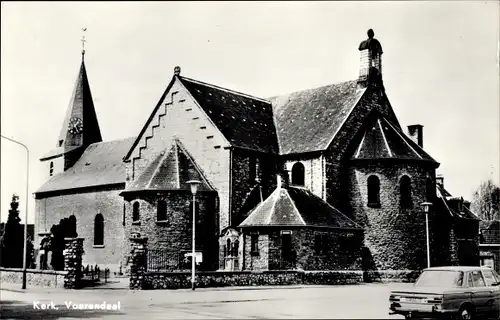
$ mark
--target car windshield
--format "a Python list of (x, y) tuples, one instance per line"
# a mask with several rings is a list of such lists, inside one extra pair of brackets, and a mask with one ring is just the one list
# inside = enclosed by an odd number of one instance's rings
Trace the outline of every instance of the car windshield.
[(463, 278), (464, 274), (460, 271), (444, 270), (425, 270), (420, 276), (414, 286), (434, 286), (457, 287), (461, 287), (463, 283)]

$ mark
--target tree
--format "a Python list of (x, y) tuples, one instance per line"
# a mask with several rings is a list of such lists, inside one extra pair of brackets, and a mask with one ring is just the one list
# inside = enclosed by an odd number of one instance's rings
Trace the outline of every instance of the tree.
[(488, 181), (482, 182), (478, 188), (473, 195), (473, 199), (471, 207), (473, 212), (477, 213), (481, 219), (490, 221), (491, 220), (500, 220), (500, 188), (494, 184), (490, 178)]
[[(21, 220), (19, 216), (19, 195), (13, 194), (7, 222), (5, 226), (5, 230), (0, 243), (1, 257), (1, 265), (5, 267), (18, 268), (23, 268), (23, 253), (24, 247), (23, 243), (24, 239), (24, 229), (20, 222)], [(27, 266), (29, 267), (31, 264), (33, 253), (33, 246), (31, 241), (27, 240), (27, 249), (26, 253), (27, 257)]]

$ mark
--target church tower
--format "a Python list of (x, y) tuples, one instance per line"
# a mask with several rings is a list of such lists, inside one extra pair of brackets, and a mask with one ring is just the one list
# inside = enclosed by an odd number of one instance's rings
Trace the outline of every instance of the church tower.
[(101, 135), (88, 80), (84, 59), (85, 50), (82, 50), (82, 59), (77, 79), (75, 85), (56, 145), (54, 149), (39, 160), (47, 164), (47, 172), (48, 178), (71, 167), (79, 158), (89, 144), (103, 141)]

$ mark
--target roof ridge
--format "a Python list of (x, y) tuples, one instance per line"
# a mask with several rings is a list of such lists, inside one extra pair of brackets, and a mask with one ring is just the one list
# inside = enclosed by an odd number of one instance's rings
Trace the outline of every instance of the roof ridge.
[(318, 86), (305, 89), (298, 90), (296, 91), (288, 92), (276, 95), (266, 98), (267, 102), (268, 101), (284, 96), (300, 92), (303, 92), (311, 90), (316, 90), (327, 87), (332, 86), (339, 85), (352, 82), (356, 82), (357, 80), (358, 79), (354, 80), (355, 79), (351, 80), (343, 81), (340, 82), (327, 84), (321, 85)]
[(255, 99), (266, 103), (271, 104), (269, 100), (262, 98), (254, 96), (237, 91), (230, 89), (222, 87), (208, 83), (183, 76), (179, 76), (180, 79), (190, 81), (199, 84), (214, 88), (220, 90), (224, 91), (238, 95), (248, 98)]

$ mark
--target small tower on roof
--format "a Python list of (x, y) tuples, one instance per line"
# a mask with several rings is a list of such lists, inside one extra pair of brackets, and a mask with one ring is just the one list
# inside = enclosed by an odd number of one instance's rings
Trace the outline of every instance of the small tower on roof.
[(86, 40), (82, 36), (82, 59), (79, 71), (74, 88), (66, 113), (55, 149), (44, 155), (40, 160), (44, 162), (50, 163), (48, 171), (49, 177), (59, 172), (64, 171), (73, 165), (81, 155), (87, 146), (93, 143), (101, 142), (102, 138), (89, 84), (84, 59), (85, 52), (84, 45)]
[(382, 47), (379, 41), (374, 38), (374, 31), (370, 28), (367, 32), (368, 39), (361, 42), (359, 46), (360, 56), (360, 66), (358, 82), (358, 88), (377, 87), (383, 88), (382, 73), (382, 59), (381, 57), (383, 53)]

